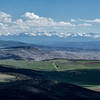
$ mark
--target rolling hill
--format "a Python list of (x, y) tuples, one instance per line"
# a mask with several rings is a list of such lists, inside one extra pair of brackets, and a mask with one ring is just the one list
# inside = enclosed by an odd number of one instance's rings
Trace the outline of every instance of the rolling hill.
[(16, 78), (15, 82), (13, 79), (13, 81), (9, 79), (9, 82), (4, 82), (0, 83), (0, 100), (35, 100), (63, 100), (61, 99), (68, 100), (100, 100), (100, 94), (99, 92), (95, 92), (91, 90), (86, 89), (79, 86), (74, 85), (66, 83), (64, 83), (57, 81), (49, 80), (45, 79), (45, 75), (40, 71), (28, 70), (27, 68), (26, 70), (22, 69), (7, 68), (7, 66), (1, 65), (0, 66), (0, 73), (2, 72), (8, 74), (9, 76), (9, 74), (16, 77), (15, 80)]

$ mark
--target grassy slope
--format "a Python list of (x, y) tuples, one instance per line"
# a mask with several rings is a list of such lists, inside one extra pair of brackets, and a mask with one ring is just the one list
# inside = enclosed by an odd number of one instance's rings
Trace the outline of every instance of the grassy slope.
[[(48, 75), (46, 70), (43, 75), (43, 71), (36, 71), (28, 69), (23, 69), (7, 68), (6, 66), (0, 65), (0, 70), (3, 74), (3, 72), (7, 74), (8, 73), (13, 73), (15, 76), (15, 78), (17, 74), (22, 74), (18, 77), (22, 80), (11, 81), (9, 82), (0, 83), (0, 100), (100, 100), (100, 94), (99, 92), (95, 92), (88, 89), (83, 88), (78, 86), (66, 83), (64, 83), (57, 81), (49, 80), (45, 79), (45, 76)], [(26, 76), (28, 77), (23, 77), (23, 75)]]
[[(16, 60), (0, 60), (0, 64), (11, 65), (13, 67), (20, 68), (31, 69), (44, 71), (44, 74), (46, 74), (48, 78), (61, 81), (69, 83), (73, 83), (79, 85), (92, 89), (98, 88), (100, 84), (100, 79), (99, 81), (100, 75), (100, 61), (84, 61), (86, 60), (81, 61), (77, 61), (61, 60), (55, 60), (45, 61), (41, 61), (37, 62), (39, 61), (34, 62), (30, 61)], [(58, 66), (57, 68), (55, 67)]]
[(48, 70), (46, 71), (51, 70), (49, 71), (55, 70), (55, 69), (52, 64), (52, 63), (48, 61), (44, 62), (41, 61), (37, 62), (39, 61), (34, 62), (30, 61), (18, 60), (0, 60), (0, 64), (9, 65), (10, 65), (15, 68), (21, 68), (28, 69), (41, 70)]
[(5, 74), (0, 73), (0, 82), (7, 82), (9, 80), (13, 80), (15, 77), (16, 76)]

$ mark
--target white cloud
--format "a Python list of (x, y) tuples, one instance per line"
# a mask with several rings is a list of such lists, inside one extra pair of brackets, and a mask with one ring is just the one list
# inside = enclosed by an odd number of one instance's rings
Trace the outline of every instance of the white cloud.
[(86, 22), (98, 23), (100, 23), (100, 19), (96, 19), (92, 20), (86, 20)]
[(23, 15), (23, 16), (30, 19), (39, 19), (39, 16), (33, 13), (27, 12)]
[(86, 27), (89, 26), (89, 27), (93, 25), (88, 23), (84, 23), (82, 24), (78, 24), (78, 26), (82, 26)]
[(76, 19), (72, 19), (69, 21), (73, 22), (76, 22)]
[(30, 12), (26, 12), (23, 16), (24, 20), (24, 23), (28, 24), (26, 25), (35, 26), (75, 26), (69, 22), (65, 22), (63, 21), (57, 22), (55, 21), (51, 18), (41, 17), (35, 14)]
[(71, 22), (66, 22), (62, 21), (58, 23), (57, 24), (56, 22), (57, 26), (74, 26), (76, 25), (69, 23)]
[(13, 20), (11, 15), (4, 12), (0, 11), (0, 35), (11, 35), (15, 34), (17, 35), (23, 33), (33, 36), (38, 36), (36, 35), (40, 36), (42, 35), (49, 36), (53, 36), (55, 35), (61, 37), (68, 37), (70, 36), (75, 37), (77, 36), (92, 37), (92, 36), (96, 38), (100, 37), (100, 35), (96, 34), (94, 35), (82, 32), (68, 32), (70, 29), (70, 31), (74, 28), (75, 30), (76, 26), (78, 28), (88, 27), (92, 26), (93, 25), (89, 22), (92, 22), (99, 23), (99, 19), (93, 20), (87, 20), (83, 21), (86, 23), (82, 23), (81, 21), (81, 25), (78, 21), (78, 24), (72, 23), (71, 22), (77, 22), (75, 21), (77, 20), (73, 19), (72, 18), (70, 22), (63, 21), (55, 21), (54, 19), (50, 18), (42, 17), (30, 12), (26, 12), (26, 13), (19, 17), (19, 19)]
[(94, 38), (100, 38), (100, 34), (96, 34), (95, 36), (94, 34)]
[(96, 19), (90, 20), (80, 19), (80, 21), (91, 23), (100, 23), (100, 19)]
[(3, 22), (8, 23), (12, 21), (11, 16), (10, 14), (5, 13), (1, 11), (0, 12), (0, 22)]

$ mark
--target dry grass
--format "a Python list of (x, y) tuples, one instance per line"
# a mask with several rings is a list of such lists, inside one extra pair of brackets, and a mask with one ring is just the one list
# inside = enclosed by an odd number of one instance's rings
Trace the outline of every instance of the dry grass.
[(0, 82), (5, 82), (10, 80), (14, 80), (16, 77), (15, 76), (6, 74), (0, 73)]

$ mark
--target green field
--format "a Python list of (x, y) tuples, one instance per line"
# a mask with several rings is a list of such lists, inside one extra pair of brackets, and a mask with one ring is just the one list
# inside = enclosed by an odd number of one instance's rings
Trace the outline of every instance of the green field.
[(64, 82), (70, 83), (82, 86), (87, 88), (96, 90), (99, 86), (100, 88), (100, 61), (84, 60), (67, 60), (63, 59), (61, 60), (57, 60), (41, 61), (33, 61), (35, 62), (31, 61), (17, 60), (0, 60), (0, 64), (5, 65), (10, 65), (10, 67), (18, 69), (20, 68), (23, 69), (30, 69), (40, 71), (47, 76), (48, 79), (57, 80)]
[[(76, 60), (71, 60), (73, 61), (69, 60), (56, 60), (42, 61), (29, 61), (25, 60), (27, 61), (21, 60), (0, 60), (0, 64), (6, 65), (10, 65), (11, 67), (18, 68), (31, 69), (36, 70), (51, 71), (61, 71), (72, 70), (87, 69), (99, 69), (100, 67), (100, 61), (95, 61), (81, 60), (82, 61)], [(55, 67), (58, 66), (57, 68)]]

